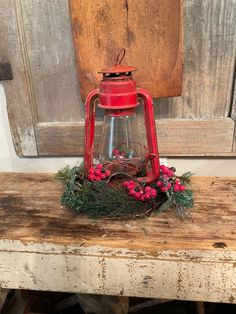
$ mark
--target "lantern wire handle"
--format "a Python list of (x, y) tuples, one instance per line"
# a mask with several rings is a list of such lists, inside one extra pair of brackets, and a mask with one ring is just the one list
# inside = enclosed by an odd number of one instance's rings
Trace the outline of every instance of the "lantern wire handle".
[(124, 48), (122, 48), (118, 54), (115, 62), (115, 66), (120, 65), (125, 56), (126, 52), (126, 49)]

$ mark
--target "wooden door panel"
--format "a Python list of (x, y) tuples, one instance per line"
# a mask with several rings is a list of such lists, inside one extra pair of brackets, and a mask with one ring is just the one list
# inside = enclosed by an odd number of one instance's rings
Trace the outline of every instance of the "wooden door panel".
[[(156, 121), (159, 148), (161, 156), (208, 156), (227, 155), (231, 154), (233, 133), (234, 133), (234, 121), (229, 117), (224, 119), (189, 120), (179, 119), (164, 119)], [(83, 142), (82, 140), (84, 132), (84, 123), (49, 124), (38, 124), (35, 131), (37, 136), (39, 154), (45, 156), (55, 155), (60, 156), (65, 155), (65, 150), (69, 156), (83, 155)], [(96, 142), (99, 143), (99, 138), (101, 133), (102, 123), (98, 123), (96, 129)], [(140, 129), (145, 139), (145, 128)]]
[(76, 73), (74, 51), (71, 37), (70, 20), (68, 13), (68, 5), (67, 1), (52, 1), (44, 0), (38, 1), (21, 1), (22, 19), (25, 36), (25, 43), (27, 46), (27, 56), (30, 68), (29, 69), (34, 100), (35, 118), (35, 123), (42, 122), (62, 122), (79, 121), (83, 116), (83, 108), (81, 101), (79, 90), (79, 86)]
[(161, 99), (157, 101), (156, 114), (156, 118), (183, 118), (188, 119), (201, 118), (206, 119), (225, 118), (230, 116), (230, 110), (233, 85), (234, 85), (234, 78), (236, 54), (236, 3), (234, 0), (224, 1), (218, 0), (198, 1), (186, 0), (184, 8), (184, 75), (182, 96), (180, 97)]
[(30, 78), (28, 70), (29, 64), (26, 56), (27, 52), (27, 48), (24, 44), (24, 32), (22, 26), (22, 13), (20, 4), (20, 0), (12, 1), (8, 1), (0, 0), (0, 21), (1, 25), (0, 30), (0, 61), (7, 61), (10, 63), (13, 70), (13, 80), (3, 82), (7, 100), (7, 108), (13, 142), (17, 155), (22, 156), (37, 156), (37, 148), (35, 136), (33, 119), (31, 107), (32, 101), (32, 91), (30, 83)]
[[(76, 77), (76, 64), (70, 23), (68, 2), (63, 0), (0, 0), (0, 17), (1, 21), (0, 36), (0, 61), (9, 61), (13, 69), (14, 80), (3, 82), (6, 94), (8, 115), (14, 146), (18, 156), (68, 156), (83, 155), (84, 108), (80, 97), (78, 81)], [(157, 99), (155, 107), (156, 111), (158, 140), (161, 156), (236, 156), (236, 144), (232, 145), (235, 126), (235, 92), (234, 73), (236, 46), (236, 32), (235, 25), (236, 4), (234, 0), (224, 1), (218, 0), (196, 1), (184, 0), (185, 57), (184, 70), (183, 93), (181, 97)], [(135, 1), (128, 1), (129, 11), (124, 7), (124, 12), (129, 13), (129, 19), (133, 19), (133, 24), (129, 26), (134, 28), (134, 34), (139, 24), (134, 6)], [(140, 13), (140, 19), (147, 20), (148, 9)], [(123, 25), (127, 21), (122, 12), (119, 23)], [(107, 50), (107, 55), (101, 55), (108, 61), (112, 51)], [(101, 0), (99, 5), (103, 5), (108, 0)], [(172, 51), (178, 48), (173, 42)], [(81, 55), (86, 53), (80, 46)], [(154, 0), (149, 0), (144, 2), (152, 4)], [(97, 71), (95, 61), (94, 70), (95, 75)], [(85, 5), (87, 1), (77, 1)], [(98, 123), (98, 133), (102, 123)], [(79, 29), (79, 19), (76, 24)], [(80, 55), (77, 49), (77, 59)], [(124, 32), (127, 36), (127, 27)], [(169, 54), (166, 59), (171, 59)], [(106, 20), (102, 21), (106, 26)], [(90, 49), (87, 53), (89, 58)], [(141, 31), (145, 31), (145, 26)]]

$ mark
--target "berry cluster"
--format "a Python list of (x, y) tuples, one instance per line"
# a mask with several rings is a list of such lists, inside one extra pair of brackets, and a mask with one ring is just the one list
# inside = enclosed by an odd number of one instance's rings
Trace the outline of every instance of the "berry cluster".
[(143, 188), (137, 185), (134, 181), (130, 180), (129, 181), (125, 181), (123, 184), (124, 187), (128, 190), (129, 194), (139, 200), (144, 201), (149, 200), (156, 197), (157, 195), (157, 190), (149, 186), (147, 186)]
[(170, 168), (164, 165), (161, 165), (160, 168), (161, 174), (162, 172), (163, 177), (170, 178), (168, 177), (173, 177), (176, 170), (174, 167), (170, 167)]
[(161, 175), (158, 180), (157, 182), (157, 186), (160, 188), (161, 192), (166, 192), (171, 188), (173, 187), (174, 192), (180, 192), (185, 190), (187, 188), (183, 185), (181, 185), (181, 183), (179, 179), (175, 179), (175, 174), (176, 169), (173, 167), (170, 168), (164, 165), (161, 165), (160, 168)]
[(115, 158), (119, 158), (122, 157), (122, 159), (125, 155), (126, 154), (125, 151), (120, 151), (119, 149), (115, 148), (114, 147), (113, 151), (112, 151)]
[(181, 183), (179, 179), (176, 179), (175, 183), (174, 184), (174, 192), (181, 192), (186, 190), (186, 186), (185, 185), (181, 185)]
[(161, 165), (160, 168), (161, 175), (157, 182), (157, 186), (159, 187), (162, 192), (167, 192), (172, 186), (171, 182), (169, 182), (170, 178), (172, 178), (174, 176), (174, 172), (177, 170), (173, 167), (170, 168), (164, 165)]
[(93, 181), (100, 181), (105, 179), (111, 175), (110, 171), (105, 168), (104, 168), (102, 164), (98, 164), (98, 165), (89, 169), (88, 180)]

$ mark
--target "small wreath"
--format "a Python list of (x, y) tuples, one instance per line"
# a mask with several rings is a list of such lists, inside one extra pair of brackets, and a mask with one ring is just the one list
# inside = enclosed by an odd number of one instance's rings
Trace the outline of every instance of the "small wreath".
[(88, 175), (85, 175), (83, 163), (81, 166), (70, 167), (66, 167), (57, 173), (56, 179), (61, 180), (65, 186), (65, 190), (61, 198), (61, 204), (65, 205), (73, 210), (78, 214), (83, 213), (92, 218), (120, 218), (125, 219), (146, 217), (152, 213), (160, 214), (165, 211), (170, 207), (175, 208), (177, 215), (182, 219), (187, 218), (191, 218), (189, 208), (193, 207), (193, 193), (190, 188), (191, 184), (190, 179), (192, 172), (187, 172), (180, 176), (175, 175), (176, 170), (174, 167), (160, 166), (160, 175), (157, 181), (148, 184), (144, 182), (139, 182), (135, 176), (131, 176), (125, 173), (119, 172), (111, 174), (109, 170), (100, 163), (90, 168)]

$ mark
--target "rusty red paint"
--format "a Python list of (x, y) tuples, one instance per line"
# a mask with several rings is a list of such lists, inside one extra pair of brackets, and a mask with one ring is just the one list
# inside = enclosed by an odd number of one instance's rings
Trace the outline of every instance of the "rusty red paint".
[(138, 179), (142, 180), (146, 180), (146, 182), (153, 182), (159, 175), (159, 157), (156, 133), (155, 121), (153, 103), (151, 96), (145, 89), (136, 89), (136, 83), (132, 77), (132, 72), (135, 68), (128, 66), (123, 66), (118, 64), (100, 72), (103, 73), (103, 80), (100, 82), (99, 89), (93, 90), (87, 97), (85, 105), (86, 107), (85, 130), (85, 149), (84, 156), (85, 172), (87, 172), (92, 165), (94, 144), (95, 112), (95, 99), (99, 97), (99, 106), (105, 109), (105, 114), (117, 116), (121, 116), (125, 113), (132, 114), (133, 110), (138, 104), (138, 97), (143, 98), (144, 108), (144, 114), (148, 152), (146, 156), (146, 163), (147, 177)]

